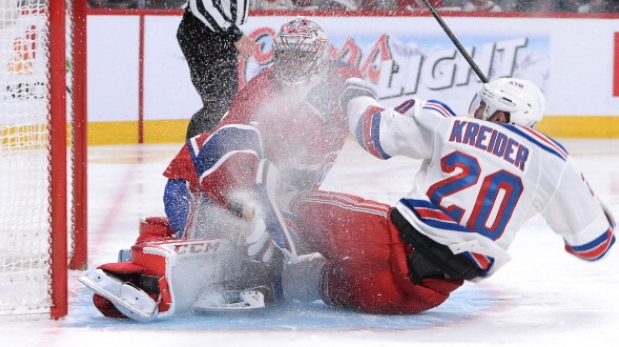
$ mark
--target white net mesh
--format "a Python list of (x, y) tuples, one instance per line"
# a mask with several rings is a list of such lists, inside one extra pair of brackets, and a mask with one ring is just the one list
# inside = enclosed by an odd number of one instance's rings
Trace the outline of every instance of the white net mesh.
[(48, 117), (49, 101), (48, 89), (49, 81), (49, 56), (47, 2), (42, 0), (0, 0), (0, 314), (48, 312), (52, 301), (49, 294), (50, 280), (49, 260), (50, 256), (49, 171)]

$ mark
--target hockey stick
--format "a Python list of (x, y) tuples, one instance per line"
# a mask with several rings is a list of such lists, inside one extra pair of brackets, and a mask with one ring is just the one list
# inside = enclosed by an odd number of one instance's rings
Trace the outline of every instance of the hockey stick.
[(478, 77), (483, 83), (487, 83), (488, 79), (482, 72), (472, 58), (466, 51), (458, 40), (429, 1), (430, 0), (423, 0), (423, 1), (439, 24), (454, 44), (458, 50), (465, 59), (467, 61)]

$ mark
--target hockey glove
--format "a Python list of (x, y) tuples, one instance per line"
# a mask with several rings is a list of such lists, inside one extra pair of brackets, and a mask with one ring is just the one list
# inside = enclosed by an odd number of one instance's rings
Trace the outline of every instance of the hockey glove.
[(346, 112), (348, 105), (352, 99), (361, 96), (368, 96), (376, 100), (377, 96), (372, 84), (360, 78), (353, 77), (346, 80), (342, 92), (340, 101), (341, 105), (343, 111)]

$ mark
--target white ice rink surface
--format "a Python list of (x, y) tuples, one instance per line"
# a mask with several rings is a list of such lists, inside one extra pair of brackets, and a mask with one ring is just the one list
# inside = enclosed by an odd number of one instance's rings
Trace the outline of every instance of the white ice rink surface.
[[(596, 263), (583, 262), (564, 252), (562, 240), (548, 229), (541, 219), (534, 219), (520, 232), (510, 250), (513, 260), (493, 277), (479, 284), (467, 284), (440, 307), (415, 316), (375, 316), (328, 309), (320, 305), (276, 307), (271, 311), (254, 314), (220, 316), (190, 315), (147, 324), (103, 318), (90, 304), (90, 294), (75, 280), (83, 272), (75, 271), (70, 274), (70, 315), (59, 322), (39, 317), (0, 317), (0, 346), (206, 346), (256, 346), (432, 346), (436, 345), (513, 346), (619, 346), (619, 244), (604, 261)], [(136, 238), (139, 217), (163, 215), (161, 199), (165, 179), (160, 175), (181, 145), (127, 146), (91, 147), (89, 153), (89, 266), (94, 267), (107, 262), (114, 262), (119, 249), (129, 247)], [(323, 188), (348, 192), (392, 204), (409, 189), (419, 162), (400, 158), (382, 162), (361, 151), (355, 144), (349, 142)], [(615, 217), (619, 217), (619, 140), (567, 140), (562, 142), (576, 159), (593, 188), (610, 207)]]

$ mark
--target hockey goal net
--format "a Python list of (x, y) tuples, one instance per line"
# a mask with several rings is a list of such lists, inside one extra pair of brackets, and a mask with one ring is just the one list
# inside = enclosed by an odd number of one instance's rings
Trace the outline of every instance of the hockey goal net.
[(59, 319), (68, 313), (68, 268), (83, 269), (86, 265), (86, 175), (85, 70), (85, 0), (0, 0), (0, 315), (39, 313), (49, 313), (51, 318)]

